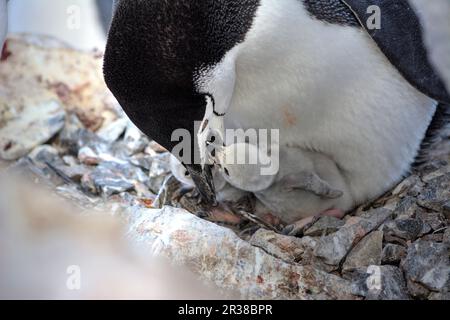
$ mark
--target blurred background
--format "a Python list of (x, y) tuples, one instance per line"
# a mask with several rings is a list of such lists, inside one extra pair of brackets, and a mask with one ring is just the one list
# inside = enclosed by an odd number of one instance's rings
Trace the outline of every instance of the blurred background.
[(112, 6), (113, 0), (39, 0), (35, 1), (25, 0), (13, 0), (8, 3), (9, 19), (9, 33), (38, 33), (53, 36), (68, 43), (75, 48), (85, 50), (89, 50), (96, 48), (103, 50), (106, 42), (106, 32), (112, 12)]

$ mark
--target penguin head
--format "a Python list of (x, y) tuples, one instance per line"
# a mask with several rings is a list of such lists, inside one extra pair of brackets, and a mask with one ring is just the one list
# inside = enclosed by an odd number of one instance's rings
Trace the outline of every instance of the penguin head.
[[(148, 136), (169, 150), (173, 150), (181, 141), (172, 141), (173, 132), (181, 129), (189, 132), (191, 139), (191, 163), (184, 163), (201, 194), (210, 202), (215, 202), (215, 194), (210, 171), (205, 161), (206, 155), (205, 141), (198, 141), (208, 136), (212, 125), (219, 127), (219, 131), (234, 89), (234, 68), (233, 59), (252, 24), (260, 0), (118, 0), (115, 4), (115, 11), (108, 38), (104, 61), (104, 74), (107, 85), (131, 120)], [(195, 122), (202, 122), (200, 129), (196, 131)], [(195, 159), (204, 159), (196, 163)]]

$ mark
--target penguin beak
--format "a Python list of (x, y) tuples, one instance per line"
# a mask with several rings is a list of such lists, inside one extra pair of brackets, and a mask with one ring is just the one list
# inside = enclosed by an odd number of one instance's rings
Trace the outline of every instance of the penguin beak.
[(206, 203), (215, 206), (217, 206), (216, 194), (213, 180), (211, 166), (207, 165), (203, 168), (199, 165), (186, 165), (186, 168), (190, 174), (192, 179), (193, 180), (203, 199)]

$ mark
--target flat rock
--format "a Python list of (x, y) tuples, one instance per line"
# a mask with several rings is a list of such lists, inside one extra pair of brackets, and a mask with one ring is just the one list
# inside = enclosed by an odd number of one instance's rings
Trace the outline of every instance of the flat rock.
[(66, 114), (61, 104), (57, 101), (53, 100), (49, 100), (36, 105), (28, 105), (15, 117), (7, 121), (5, 125), (0, 128), (0, 158), (4, 160), (16, 160), (30, 152), (33, 148), (46, 142), (58, 133), (63, 127)]
[(127, 118), (120, 118), (100, 129), (97, 133), (100, 138), (106, 141), (111, 143), (117, 141), (119, 138), (124, 132), (128, 125), (129, 121)]
[(444, 212), (444, 207), (450, 198), (450, 172), (440, 175), (432, 174), (432, 178), (427, 182), (427, 186), (419, 196), (418, 199), (418, 203), (422, 206), (429, 209), (439, 212)]
[(450, 227), (448, 228), (444, 231), (443, 237), (443, 241), (444, 243), (448, 243), (450, 246)]
[(365, 235), (377, 228), (384, 222), (392, 216), (393, 212), (384, 208), (382, 208), (373, 210), (358, 218), (354, 217), (350, 218), (344, 226), (340, 230), (333, 234), (321, 238), (314, 251), (314, 255), (322, 259), (327, 265), (338, 265), (347, 254), (353, 246), (357, 244)]
[[(1, 62), (0, 77), (2, 84), (2, 89), (0, 93), (0, 114), (8, 118), (22, 112), (22, 106), (37, 106), (47, 101), (55, 101), (67, 111), (77, 114), (86, 127), (94, 131), (118, 117), (114, 108), (118, 103), (106, 87), (102, 70), (103, 61), (102, 56), (94, 52), (84, 52), (75, 50), (50, 37), (38, 35), (16, 35), (10, 34), (8, 38), (8, 51), (12, 54), (5, 60)], [(46, 44), (58, 42), (60, 45), (56, 46)]]
[(418, 240), (412, 244), (408, 249), (407, 256), (402, 263), (402, 267), (409, 281), (420, 284), (433, 291), (448, 291), (450, 287), (450, 265), (449, 261), (450, 253), (450, 245), (447, 243), (436, 243), (429, 241)]
[(322, 217), (315, 223), (309, 228), (304, 231), (304, 235), (307, 236), (319, 236), (328, 235), (335, 232), (340, 228), (346, 223), (344, 221), (330, 216), (326, 216)]
[(149, 142), (148, 138), (144, 136), (140, 130), (132, 123), (130, 122), (129, 121), (125, 132), (124, 141), (124, 145), (130, 155), (133, 155), (140, 152), (144, 151), (144, 150), (149, 143)]
[(397, 265), (398, 265), (403, 258), (406, 257), (407, 252), (406, 248), (400, 245), (389, 243), (383, 248), (382, 255), (382, 264)]
[(142, 170), (132, 165), (126, 165), (113, 162), (103, 162), (94, 169), (94, 170), (83, 177), (81, 182), (84, 189), (94, 194), (100, 194), (107, 197), (119, 193), (134, 189), (136, 183), (148, 183), (148, 178)]
[(154, 193), (158, 193), (163, 185), (166, 178), (170, 172), (170, 153), (162, 153), (164, 154), (159, 154), (153, 157), (149, 174), (150, 179), (150, 183), (149, 187)]
[(252, 245), (262, 249), (266, 252), (278, 258), (290, 263), (294, 263), (299, 260), (304, 252), (303, 243), (300, 238), (292, 237), (281, 235), (272, 231), (267, 230), (263, 229), (259, 229), (251, 238), (249, 242)]
[(409, 300), (410, 298), (408, 294), (407, 287), (402, 272), (398, 267), (392, 266), (369, 266), (366, 268), (361, 268), (353, 270), (353, 271), (345, 276), (352, 281), (354, 293), (364, 297), (368, 300)]
[(388, 235), (398, 237), (405, 240), (414, 240), (418, 238), (423, 229), (423, 222), (419, 219), (412, 219), (408, 218), (406, 219), (397, 219), (393, 221), (390, 221), (383, 225), (383, 231)]
[(130, 208), (125, 214), (135, 218), (130, 229), (129, 237), (141, 247), (145, 247), (151, 255), (155, 254), (167, 257), (175, 263), (189, 266), (192, 271), (213, 282), (221, 288), (235, 290), (245, 299), (357, 299), (351, 292), (351, 286), (349, 282), (336, 276), (308, 267), (287, 263), (240, 239), (235, 233), (230, 230), (198, 218), (184, 210), (165, 206), (162, 210), (137, 208)]
[(344, 272), (362, 267), (367, 267), (370, 265), (381, 265), (382, 252), (383, 236), (383, 231), (374, 231), (365, 237), (352, 249), (348, 255), (342, 268)]

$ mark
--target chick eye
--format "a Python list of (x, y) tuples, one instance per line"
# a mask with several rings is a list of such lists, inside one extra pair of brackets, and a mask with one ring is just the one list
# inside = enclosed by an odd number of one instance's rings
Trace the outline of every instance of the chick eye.
[(214, 143), (216, 141), (216, 137), (213, 135), (209, 137), (208, 140), (209, 143)]

